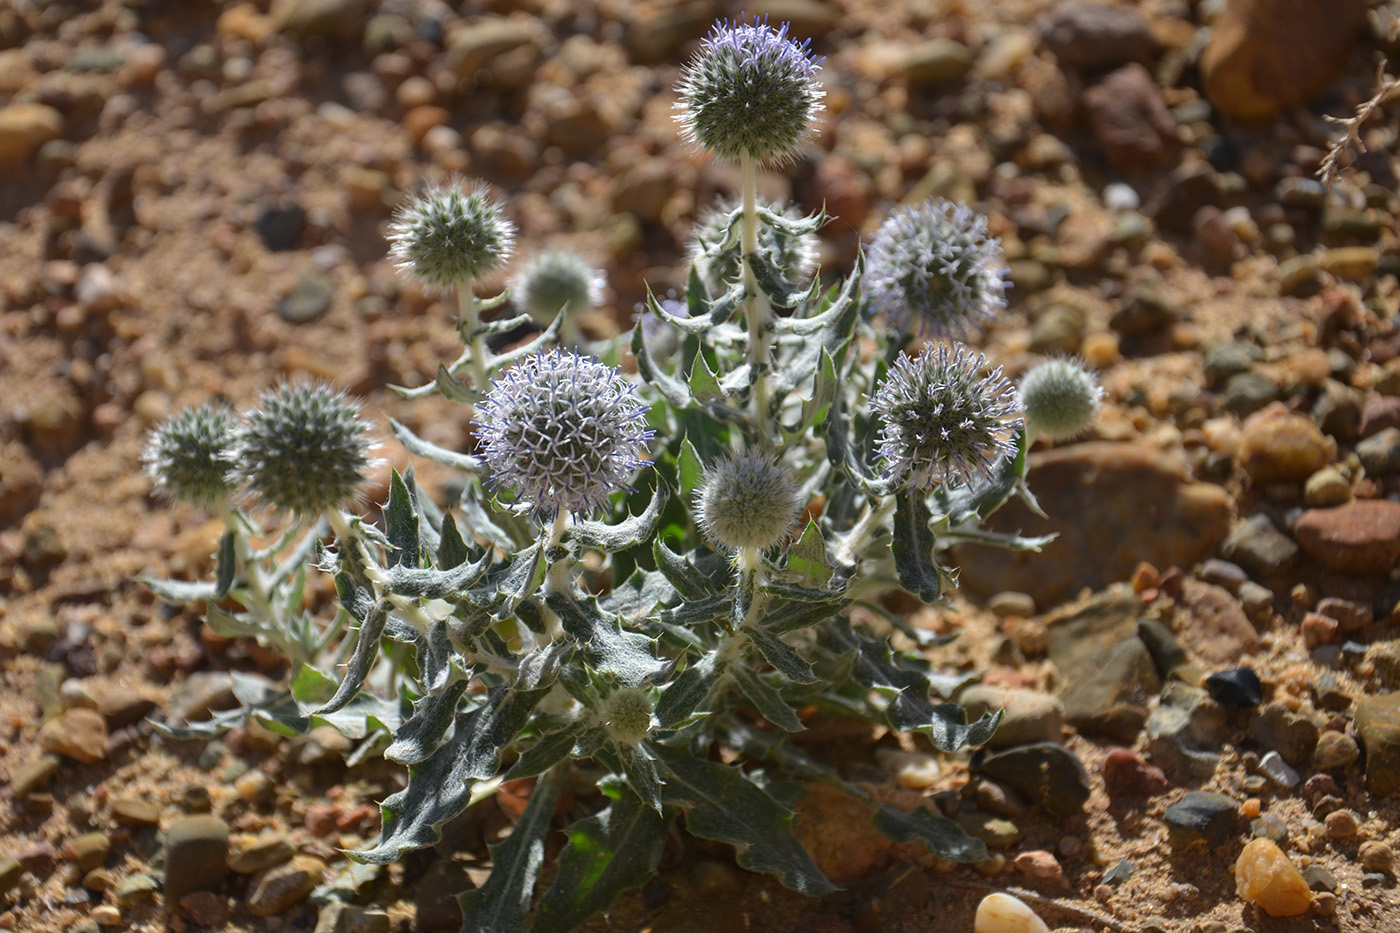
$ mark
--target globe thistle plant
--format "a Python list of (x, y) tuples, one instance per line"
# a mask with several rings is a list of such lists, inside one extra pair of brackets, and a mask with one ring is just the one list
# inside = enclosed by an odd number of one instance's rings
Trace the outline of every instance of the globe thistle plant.
[(747, 549), (765, 550), (782, 542), (787, 536), (801, 508), (798, 484), (770, 453), (744, 453), (717, 461), (706, 473), (704, 482), (695, 495), (700, 527), (713, 543), (729, 552)]
[(389, 228), (390, 254), (399, 268), (432, 288), (444, 291), (456, 287), (463, 287), (502, 266), (512, 253), (516, 227), (504, 216), (502, 207), (484, 186), (465, 187), (457, 181), (446, 185), (430, 187), (400, 206)]
[(158, 491), (172, 499), (198, 506), (218, 506), (231, 492), (228, 480), (233, 464), (229, 445), (236, 422), (233, 412), (225, 406), (210, 403), (175, 414), (150, 435), (142, 457)]
[(988, 235), (987, 220), (964, 205), (933, 198), (918, 205), (898, 207), (878, 229), (869, 249), (864, 284), (874, 312), (883, 313), (890, 326), (915, 336), (952, 336), (966, 332), (1005, 306), (1005, 274), (999, 240)]
[(1019, 398), (1029, 435), (1042, 434), (1057, 442), (1073, 440), (1087, 430), (1099, 409), (1103, 392), (1095, 377), (1078, 361), (1058, 358), (1044, 361), (1031, 369), (1022, 377), (1019, 388)]
[[(690, 258), (711, 293), (719, 295), (742, 277), (744, 267), (735, 220), (743, 205), (729, 201), (724, 201), (701, 215), (693, 231), (688, 250)], [(757, 232), (757, 248), (777, 269), (785, 281), (798, 285), (809, 282), (817, 267), (818, 240), (814, 232), (792, 233), (778, 226), (760, 221)], [(780, 208), (758, 199), (758, 209), (776, 213), (789, 220), (800, 220), (798, 212), (790, 207)]]
[(755, 18), (753, 24), (718, 22), (680, 78), (676, 120), (682, 125), (684, 135), (722, 158), (733, 160), (748, 158), (760, 163), (786, 160), (809, 135), (813, 121), (821, 109), (823, 94), (816, 77), (821, 62), (812, 56), (809, 40), (799, 43), (789, 37), (787, 22), (774, 29), (763, 19)]
[(648, 410), (618, 370), (570, 351), (556, 349), (527, 357), (497, 380), (478, 412), (478, 437), (495, 483), (515, 491), (518, 502), (537, 514), (590, 513), (602, 509), (611, 493), (627, 488), (629, 476), (646, 464), (646, 445), (653, 435), (644, 418)]
[(620, 745), (635, 745), (645, 738), (653, 726), (653, 703), (647, 692), (643, 688), (623, 686), (614, 691), (606, 700), (602, 718), (609, 736)]
[(1019, 424), (1016, 393), (999, 368), (991, 369), (986, 357), (960, 344), (941, 343), (918, 357), (900, 356), (870, 400), (870, 410), (880, 424), (878, 443), (887, 478), (904, 488), (925, 489), (953, 481), (969, 483), (977, 474), (987, 478), (996, 459), (1015, 453), (1014, 437)]
[(337, 509), (355, 498), (369, 463), (368, 423), (359, 417), (359, 407), (339, 391), (325, 384), (311, 383), (280, 387), (262, 394), (260, 407), (247, 413), (232, 442), (233, 474), (262, 504), (277, 512), (310, 517)]

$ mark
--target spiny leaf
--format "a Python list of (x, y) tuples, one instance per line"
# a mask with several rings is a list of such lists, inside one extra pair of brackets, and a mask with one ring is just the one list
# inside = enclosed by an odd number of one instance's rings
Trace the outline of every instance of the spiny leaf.
[(333, 697), (317, 710), (316, 714), (322, 716), (343, 709), (361, 689), (372, 665), (379, 657), (379, 640), (388, 619), (388, 605), (382, 598), (375, 605), (359, 629), (353, 653), (347, 665), (346, 671)]
[(927, 603), (938, 601), (942, 591), (942, 574), (933, 556), (934, 537), (929, 527), (931, 516), (923, 497), (911, 489), (897, 496), (894, 523), (894, 538), (890, 546), (901, 585), (913, 595)]
[(475, 473), (481, 468), (481, 461), (476, 457), (460, 454), (443, 448), (423, 439), (396, 419), (389, 418), (391, 431), (410, 453), (468, 472)]
[(755, 647), (769, 663), (791, 681), (801, 684), (815, 683), (816, 678), (810, 665), (797, 651), (766, 629), (756, 626), (748, 626), (743, 629)]
[(383, 510), (387, 536), (392, 548), (388, 555), (390, 567), (404, 566), (410, 568), (417, 568), (419, 564), (419, 530), (418, 516), (411, 503), (408, 487), (396, 469), (391, 471), (389, 499)]
[(449, 739), (458, 702), (466, 691), (470, 681), (464, 678), (452, 684), (437, 696), (424, 696), (414, 706), (413, 713), (404, 723), (384, 753), (384, 758), (406, 765), (416, 764), (426, 759), (442, 744)]
[(610, 553), (615, 553), (638, 545), (652, 537), (666, 500), (665, 489), (659, 481), (648, 505), (642, 513), (628, 518), (614, 525), (609, 525), (602, 522), (580, 521), (570, 529), (570, 534), (583, 545)]
[(802, 732), (805, 728), (790, 705), (782, 697), (781, 693), (763, 677), (744, 664), (737, 664), (732, 666), (729, 672), (741, 690), (763, 717), (773, 724), (788, 732)]
[(226, 531), (221, 537), (217, 554), (214, 595), (214, 599), (223, 599), (227, 594), (234, 581), (237, 565), (235, 550), (235, 537), (233, 531)]
[(948, 860), (966, 863), (977, 862), (989, 857), (984, 841), (971, 836), (957, 823), (950, 819), (934, 814), (924, 805), (906, 813), (885, 804), (879, 806), (873, 817), (873, 823), (882, 833), (895, 842), (920, 841), (935, 854)]
[(458, 896), (463, 918), (463, 930), (479, 933), (522, 933), (525, 927), (535, 884), (545, 856), (545, 842), (558, 798), (561, 781), (547, 778), (537, 782), (523, 815), (505, 842), (490, 846), (493, 870), (483, 886)]

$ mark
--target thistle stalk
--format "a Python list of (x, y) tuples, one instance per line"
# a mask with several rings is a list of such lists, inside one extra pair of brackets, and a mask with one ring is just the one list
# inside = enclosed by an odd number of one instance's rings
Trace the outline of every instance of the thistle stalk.
[(470, 349), (468, 364), (473, 383), (473, 388), (485, 392), (489, 384), (485, 361), (485, 350), (483, 338), (479, 332), (480, 328), (479, 312), (476, 297), (470, 280), (462, 280), (456, 287), (463, 336), (468, 340)]
[(758, 251), (756, 197), (756, 165), (752, 155), (745, 153), (741, 156), (743, 210), (741, 224), (741, 247), (744, 258), (744, 283), (746, 295), (743, 312), (748, 326), (748, 343), (752, 380), (752, 396), (759, 444), (764, 450), (772, 446), (768, 416), (769, 398), (767, 379), (768, 361), (768, 329), (770, 309), (766, 296), (758, 288), (751, 258)]

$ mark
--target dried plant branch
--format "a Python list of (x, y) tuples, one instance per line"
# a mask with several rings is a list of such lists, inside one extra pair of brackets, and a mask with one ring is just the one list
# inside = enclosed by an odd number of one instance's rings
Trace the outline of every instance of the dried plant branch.
[(1360, 136), (1360, 127), (1375, 112), (1383, 107), (1400, 87), (1400, 80), (1387, 72), (1387, 60), (1382, 60), (1378, 68), (1375, 92), (1371, 98), (1360, 105), (1352, 117), (1325, 116), (1326, 120), (1344, 128), (1343, 134), (1331, 145), (1327, 154), (1320, 164), (1317, 174), (1324, 185), (1331, 187), (1340, 175), (1343, 169), (1353, 161), (1356, 155), (1367, 150)]

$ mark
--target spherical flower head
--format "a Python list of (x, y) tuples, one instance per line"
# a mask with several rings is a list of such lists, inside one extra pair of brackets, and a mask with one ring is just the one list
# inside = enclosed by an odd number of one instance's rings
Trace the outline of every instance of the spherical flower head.
[(962, 335), (1005, 306), (1005, 275), (999, 239), (988, 236), (987, 220), (964, 205), (934, 198), (920, 204), (896, 208), (877, 231), (868, 254), (863, 283), (874, 311), (884, 314), (889, 325), (917, 337)]
[(880, 423), (879, 450), (885, 464), (885, 476), (902, 488), (926, 489), (954, 480), (969, 484), (975, 475), (990, 476), (992, 465), (998, 458), (1015, 453), (1014, 437), (1020, 424), (1015, 391), (998, 368), (992, 370), (985, 356), (959, 344), (941, 343), (917, 357), (901, 356), (871, 398), (870, 410)]
[(700, 526), (710, 540), (727, 551), (749, 548), (765, 550), (785, 540), (802, 506), (798, 484), (773, 456), (765, 453), (744, 453), (734, 457), (721, 459), (711, 466), (696, 494)]
[(547, 322), (559, 314), (576, 314), (601, 304), (605, 278), (602, 271), (591, 266), (580, 255), (564, 250), (549, 250), (534, 256), (510, 282), (511, 295), (517, 305), (538, 320)]
[(1078, 361), (1067, 359), (1049, 359), (1035, 366), (1023, 376), (1019, 389), (1020, 402), (1028, 428), (1058, 442), (1072, 440), (1086, 431), (1099, 409), (1103, 392), (1095, 377)]
[(218, 505), (231, 491), (227, 478), (233, 465), (229, 445), (236, 423), (235, 415), (225, 406), (208, 403), (174, 415), (150, 434), (143, 455), (147, 470), (161, 493), (173, 499), (198, 506)]
[(622, 687), (615, 691), (606, 699), (603, 713), (604, 725), (610, 737), (619, 745), (636, 745), (646, 737), (652, 726), (653, 702), (645, 690), (635, 687)]
[[(701, 216), (694, 229), (689, 247), (690, 258), (712, 295), (721, 294), (742, 277), (743, 269), (739, 230), (738, 203), (722, 202)], [(788, 282), (797, 285), (805, 284), (816, 271), (819, 242), (815, 233), (793, 234), (764, 221), (760, 214), (757, 227), (758, 251), (769, 259)], [(778, 207), (759, 199), (758, 206), (792, 220), (799, 219), (800, 214), (791, 207)]]
[(643, 459), (653, 432), (646, 427), (647, 406), (635, 397), (634, 387), (618, 371), (591, 358), (558, 348), (529, 356), (496, 380), (478, 412), (478, 436), (496, 484), (515, 490), (517, 501), (538, 515), (595, 512), (606, 505), (609, 494), (626, 488), (630, 475), (651, 461)]
[(676, 116), (685, 136), (726, 159), (738, 160), (746, 156), (760, 163), (783, 161), (808, 137), (824, 96), (816, 77), (821, 61), (813, 58), (808, 40), (799, 44), (788, 36), (788, 23), (772, 29), (764, 17), (751, 23), (719, 21), (681, 76)]
[(234, 473), (263, 504), (276, 511), (311, 517), (339, 507), (355, 497), (369, 463), (368, 423), (360, 418), (358, 406), (336, 389), (318, 383), (279, 387), (262, 394), (259, 408), (247, 413), (233, 441)]
[(511, 256), (516, 228), (504, 215), (501, 207), (484, 186), (466, 189), (458, 182), (446, 185), (431, 187), (410, 199), (398, 209), (389, 228), (390, 254), (398, 267), (435, 289), (446, 290), (482, 277), (500, 267)]

